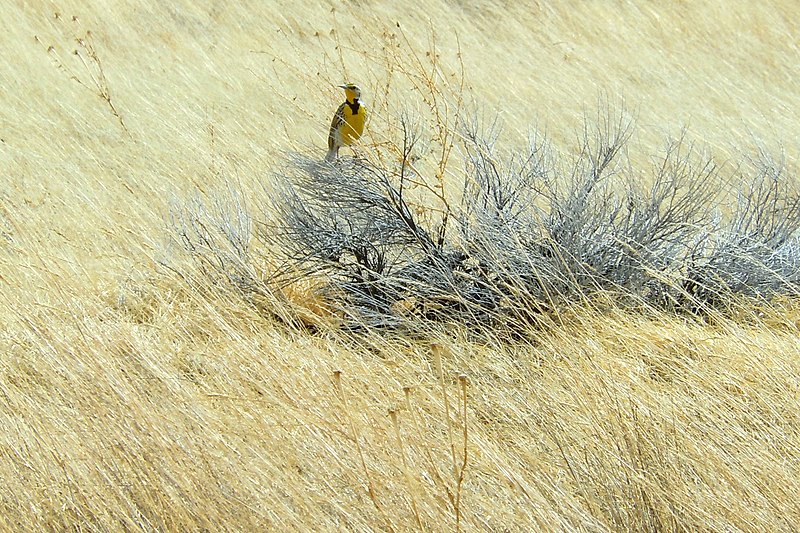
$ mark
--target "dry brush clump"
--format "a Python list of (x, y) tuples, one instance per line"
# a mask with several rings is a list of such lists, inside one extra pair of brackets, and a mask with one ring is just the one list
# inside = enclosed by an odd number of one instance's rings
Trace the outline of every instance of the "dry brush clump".
[[(558, 154), (543, 136), (533, 136), (526, 151), (506, 156), (498, 149), (495, 131), (481, 131), (476, 121), (460, 121), (459, 134), (463, 168), (455, 173), (452, 158), (446, 171), (459, 182), (455, 195), (435, 168), (429, 177), (415, 162), (414, 149), (420, 134), (403, 119), (398, 163), (384, 157), (343, 158), (332, 165), (295, 153), (281, 176), (278, 192), (267, 195), (258, 215), (248, 213), (240, 202), (234, 202), (232, 210), (217, 209), (217, 216), (203, 220), (200, 208), (179, 226), (181, 241), (207, 271), (246, 293), (270, 293), (301, 278), (317, 279), (320, 296), (333, 303), (348, 325), (395, 327), (454, 321), (478, 329), (523, 329), (548, 323), (564, 308), (577, 302), (612, 301), (616, 304), (702, 314), (725, 310), (741, 297), (767, 301), (778, 295), (795, 295), (798, 289), (800, 202), (795, 179), (763, 151), (726, 173), (682, 137), (669, 142), (646, 176), (625, 154), (634, 123), (625, 112), (605, 107), (594, 120), (587, 120), (579, 145), (572, 155)], [(275, 255), (268, 272), (257, 268), (264, 260), (253, 261), (252, 240)], [(215, 231), (209, 231), (210, 220), (217, 220)]]
[[(617, 305), (706, 314), (725, 311), (742, 296), (763, 303), (778, 295), (795, 295), (798, 286), (800, 203), (796, 179), (763, 148), (737, 166), (721, 166), (681, 135), (668, 141), (663, 150), (652, 157), (650, 167), (627, 154), (636, 127), (625, 107), (601, 100), (595, 117), (586, 117), (576, 145), (570, 151), (556, 150), (545, 135), (533, 133), (525, 150), (503, 150), (495, 122), (487, 127), (469, 103), (459, 41), (452, 71), (445, 67), (433, 33), (427, 50), (421, 53), (399, 27), (374, 42), (375, 52), (360, 58), (381, 71), (373, 84), (379, 105), (374, 112), (358, 157), (345, 157), (329, 165), (320, 156), (294, 152), (262, 192), (244, 202), (242, 193), (232, 190), (209, 203), (176, 208), (173, 220), (179, 242), (201, 268), (201, 274), (233, 289), (284, 320), (293, 321), (288, 287), (314, 287), (309, 295), (349, 328), (378, 327), (422, 330), (435, 323), (455, 323), (485, 331), (520, 332), (558, 322), (562, 309), (580, 303), (612, 302)], [(403, 95), (399, 110), (390, 108)]]

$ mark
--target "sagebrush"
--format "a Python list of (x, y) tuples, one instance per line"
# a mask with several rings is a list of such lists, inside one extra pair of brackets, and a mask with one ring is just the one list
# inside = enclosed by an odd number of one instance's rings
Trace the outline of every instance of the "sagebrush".
[(244, 295), (272, 295), (280, 287), (303, 278), (315, 278), (318, 296), (333, 304), (348, 325), (394, 327), (453, 321), (480, 328), (521, 328), (546, 323), (565, 306), (602, 297), (615, 303), (697, 313), (723, 310), (740, 297), (769, 300), (778, 295), (796, 295), (798, 287), (800, 204), (795, 178), (763, 150), (722, 175), (718, 163), (680, 137), (669, 142), (663, 152), (654, 157), (648, 175), (625, 155), (635, 122), (624, 112), (606, 108), (584, 126), (581, 143), (572, 154), (558, 154), (541, 134), (532, 136), (526, 152), (504, 155), (498, 150), (496, 130), (482, 131), (476, 120), (458, 122), (463, 167), (458, 171), (459, 191), (448, 195), (416, 185), (429, 183), (412, 162), (415, 134), (404, 120), (399, 164), (377, 164), (387, 158), (346, 158), (329, 165), (310, 155), (294, 154), (280, 177), (279, 193), (264, 194), (257, 213), (248, 212), (236, 191), (229, 193), (227, 206), (218, 201), (212, 217), (201, 202), (179, 212), (179, 240), (209, 275), (221, 278)]

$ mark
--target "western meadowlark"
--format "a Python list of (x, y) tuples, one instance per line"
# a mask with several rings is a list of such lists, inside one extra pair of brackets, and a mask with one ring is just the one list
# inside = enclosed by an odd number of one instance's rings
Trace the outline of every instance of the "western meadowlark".
[(365, 106), (360, 100), (361, 92), (359, 87), (351, 83), (339, 86), (345, 90), (346, 99), (337, 110), (333, 118), (330, 129), (328, 141), (329, 150), (325, 161), (333, 161), (338, 155), (339, 149), (343, 146), (350, 145), (360, 138), (363, 132), (367, 114)]

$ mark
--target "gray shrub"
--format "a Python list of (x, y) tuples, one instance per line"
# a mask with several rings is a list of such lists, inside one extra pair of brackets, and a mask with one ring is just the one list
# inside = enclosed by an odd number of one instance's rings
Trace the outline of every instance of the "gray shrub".
[[(608, 111), (587, 122), (576, 151), (567, 156), (556, 153), (542, 136), (533, 136), (526, 151), (505, 156), (496, 149), (497, 135), (479, 128), (476, 121), (462, 122), (460, 135), (463, 169), (457, 173), (460, 192), (446, 200), (435, 194), (409, 196), (410, 185), (429, 182), (411, 166), (416, 137), (403, 122), (402, 160), (395, 168), (362, 159), (339, 159), (334, 165), (301, 155), (292, 156), (277, 192), (267, 196), (260, 218), (249, 215), (237, 200), (227, 218), (220, 207), (211, 218), (197, 205), (174, 216), (180, 242), (214, 279), (235, 285), (241, 292), (266, 291), (305, 276), (316, 277), (326, 299), (336, 304), (352, 327), (405, 327), (436, 322), (455, 322), (485, 329), (526, 327), (547, 322), (565, 306), (602, 297), (618, 304), (696, 313), (723, 310), (742, 297), (768, 301), (778, 295), (795, 295), (800, 281), (800, 202), (794, 178), (762, 151), (724, 175), (713, 159), (700, 153), (682, 137), (670, 142), (647, 170), (635, 167), (625, 152), (634, 127), (625, 114)], [(248, 231), (279, 260), (267, 274), (255, 268)]]

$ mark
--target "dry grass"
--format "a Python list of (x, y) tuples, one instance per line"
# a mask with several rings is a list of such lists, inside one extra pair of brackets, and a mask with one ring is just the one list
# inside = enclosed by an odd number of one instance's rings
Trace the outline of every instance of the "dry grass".
[[(431, 65), (430, 51), (438, 50), (442, 82), (490, 117), (499, 109), (506, 146), (521, 144), (530, 124), (538, 121), (564, 147), (603, 89), (637, 108), (640, 153), (649, 154), (684, 125), (721, 158), (732, 158), (756, 136), (771, 149), (795, 139), (800, 98), (793, 73), (799, 34), (793, 2), (654, 6), (585, 2), (527, 9), (492, 4), (480, 9), (428, 2), (423, 16), (384, 4), (320, 5), (299, 11), (288, 3), (258, 7), (217, 7), (213, 2), (56, 4), (12, 5), (0, 23), (4, 52), (0, 68), (0, 354), (0, 530), (458, 530), (636, 530), (791, 531), (800, 523), (800, 388), (800, 314), (791, 300), (705, 323), (668, 316), (640, 316), (609, 309), (566, 309), (558, 326), (525, 345), (480, 345), (457, 327), (424, 340), (372, 336), (351, 338), (323, 329), (313, 335), (286, 327), (198, 278), (193, 286), (159, 266), (170, 251), (165, 221), (172, 202), (210, 195), (230, 183), (256, 197), (291, 150), (322, 154), (329, 115), (341, 95), (332, 87), (345, 79), (362, 82), (373, 112), (365, 148), (395, 143), (400, 110), (429, 110), (416, 81), (392, 55), (417, 50), (420, 64)], [(446, 132), (430, 132), (427, 143), (447, 144)], [(788, 162), (797, 161), (798, 145), (784, 145)], [(442, 162), (434, 157), (419, 162), (437, 172)], [(74, 41), (89, 32), (92, 52)]]

